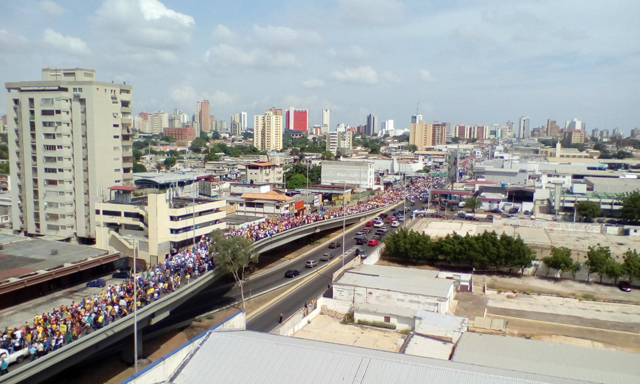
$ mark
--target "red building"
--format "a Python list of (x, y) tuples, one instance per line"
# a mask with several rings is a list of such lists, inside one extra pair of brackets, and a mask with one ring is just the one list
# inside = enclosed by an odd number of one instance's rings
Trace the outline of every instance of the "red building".
[[(286, 124), (286, 130), (303, 131), (308, 131), (308, 110), (287, 110), (285, 118)], [(291, 111), (293, 113), (291, 116)]]
[(175, 142), (192, 141), (195, 139), (195, 130), (193, 127), (189, 127), (173, 128), (168, 127), (163, 129), (163, 135), (174, 138), (177, 141)]

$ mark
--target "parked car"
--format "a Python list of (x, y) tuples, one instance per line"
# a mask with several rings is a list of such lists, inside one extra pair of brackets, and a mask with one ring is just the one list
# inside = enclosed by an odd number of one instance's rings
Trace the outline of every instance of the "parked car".
[(379, 234), (377, 234), (373, 236), (372, 239), (379, 241), (382, 239), (383, 235)]
[(362, 231), (357, 232), (354, 236), (354, 238), (358, 238), (359, 237), (364, 236), (365, 233)]
[(294, 270), (287, 270), (285, 273), (285, 278), (292, 278), (297, 276), (301, 274), (300, 273), (298, 270), (292, 269)]
[(374, 224), (374, 228), (380, 228), (384, 226), (384, 223), (382, 222), (377, 222)]
[(391, 223), (391, 227), (393, 228), (397, 228), (399, 227), (399, 223), (398, 221), (394, 221)]
[(307, 260), (305, 266), (307, 268), (312, 268), (318, 266), (318, 261), (316, 260)]
[(359, 238), (357, 239), (356, 240), (356, 245), (364, 245), (367, 241), (367, 239), (365, 238)]
[(494, 220), (494, 216), (489, 214), (489, 215), (486, 216), (486, 219), (493, 221)]
[(379, 240), (378, 240), (374, 238), (374, 239), (369, 240), (368, 245), (371, 246), (375, 246), (379, 245)]
[(367, 227), (371, 227), (375, 224), (374, 223), (373, 221), (370, 221), (366, 222), (365, 226)]
[(112, 278), (120, 278), (127, 279), (131, 277), (130, 272), (128, 271), (118, 271), (112, 274)]
[(510, 214), (514, 214), (518, 212), (519, 211), (518, 208), (514, 207), (514, 208), (509, 209), (508, 213)]
[(464, 218), (466, 217), (466, 213), (461, 211), (460, 212), (459, 211), (457, 215), (458, 217), (459, 218), (465, 219)]
[(95, 279), (97, 280), (90, 281), (86, 283), (86, 287), (105, 287), (106, 285), (106, 281), (103, 279)]
[(320, 261), (328, 261), (334, 258), (334, 255), (331, 253), (325, 253), (320, 257)]
[(328, 248), (333, 249), (338, 248), (342, 246), (342, 243), (340, 242), (331, 242), (328, 247)]
[(14, 363), (21, 363), (29, 354), (29, 349), (25, 347), (21, 349), (10, 354), (8, 350), (0, 348), (0, 357), (3, 357), (8, 364), (10, 365)]
[(626, 281), (620, 281), (618, 284), (618, 288), (622, 291), (626, 292), (630, 292), (631, 290), (631, 286), (630, 282)]
[(371, 232), (371, 229), (369, 228), (363, 228), (362, 231), (364, 234), (367, 234)]
[(356, 256), (358, 256), (366, 252), (365, 251), (363, 248), (356, 248), (355, 253)]

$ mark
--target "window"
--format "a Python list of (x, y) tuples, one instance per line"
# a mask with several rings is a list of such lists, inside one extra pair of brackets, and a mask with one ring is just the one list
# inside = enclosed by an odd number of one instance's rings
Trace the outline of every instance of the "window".
[(391, 319), (390, 320), (390, 316), (384, 316), (384, 322), (386, 323), (390, 323)]
[(53, 116), (54, 114), (54, 110), (41, 110), (41, 115), (44, 116)]
[(121, 137), (118, 135), (114, 135), (113, 137), (114, 139), (118, 139)]

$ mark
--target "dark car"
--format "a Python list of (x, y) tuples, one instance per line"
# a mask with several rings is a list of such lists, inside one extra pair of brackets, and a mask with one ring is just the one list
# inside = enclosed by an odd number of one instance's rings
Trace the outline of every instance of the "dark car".
[(374, 240), (380, 241), (382, 239), (382, 235), (377, 235), (379, 234), (375, 235), (371, 238)]
[(631, 290), (631, 286), (630, 282), (626, 281), (620, 281), (618, 284), (618, 288), (622, 291), (626, 292), (630, 292)]
[(440, 206), (439, 209), (441, 211), (446, 211), (446, 207), (444, 206)]
[(357, 238), (356, 241), (356, 245), (362, 245), (366, 244), (367, 240), (368, 242), (367, 238)]
[(510, 214), (514, 214), (518, 212), (518, 208), (512, 208), (510, 209), (509, 209), (508, 213)]
[(334, 249), (342, 246), (342, 243), (340, 242), (331, 242), (329, 245), (330, 250), (331, 249)]
[(354, 238), (358, 238), (359, 237), (364, 236), (364, 232), (362, 231), (358, 232), (354, 235)]
[(486, 216), (487, 220), (489, 220), (493, 221), (494, 217), (493, 215), (488, 215)]
[(358, 256), (366, 252), (365, 251), (363, 248), (356, 248), (355, 253), (356, 256)]
[(297, 270), (287, 270), (285, 273), (285, 278), (292, 278), (297, 276), (301, 273)]
[(112, 274), (112, 278), (121, 278), (126, 279), (131, 277), (130, 272), (128, 271), (118, 271)]
[(385, 219), (388, 215), (389, 214), (383, 213), (379, 215), (380, 218)]
[(103, 279), (95, 279), (97, 280), (90, 281), (86, 283), (86, 287), (105, 287), (106, 285), (106, 281)]

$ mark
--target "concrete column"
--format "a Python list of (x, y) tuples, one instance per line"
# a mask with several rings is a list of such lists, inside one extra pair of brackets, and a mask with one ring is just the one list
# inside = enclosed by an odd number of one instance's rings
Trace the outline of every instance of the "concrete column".
[[(121, 359), (124, 363), (132, 365), (134, 364), (134, 338), (133, 333), (131, 335), (127, 336), (124, 340), (121, 353)], [(142, 359), (143, 346), (142, 331), (140, 328), (138, 331), (137, 343), (138, 355), (138, 360)]]

